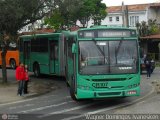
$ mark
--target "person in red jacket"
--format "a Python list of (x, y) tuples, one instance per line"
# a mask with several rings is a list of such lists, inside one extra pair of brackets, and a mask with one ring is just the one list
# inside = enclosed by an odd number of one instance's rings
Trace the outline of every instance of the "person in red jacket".
[(29, 66), (25, 65), (25, 79), (24, 90), (24, 94), (27, 94), (28, 92), (28, 84), (29, 78), (28, 71), (28, 67)]
[(22, 96), (24, 93), (24, 88), (25, 76), (25, 72), (24, 65), (21, 61), (20, 64), (16, 69), (16, 79), (18, 82), (18, 93), (16, 93), (20, 96)]

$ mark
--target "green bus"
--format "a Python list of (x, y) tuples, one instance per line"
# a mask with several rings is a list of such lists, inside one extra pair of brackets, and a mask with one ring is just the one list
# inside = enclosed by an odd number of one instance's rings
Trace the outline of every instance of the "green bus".
[(118, 27), (97, 26), (97, 27), (86, 28), (80, 29), (76, 32), (70, 32), (64, 36), (66, 36), (66, 54), (65, 52), (66, 58), (66, 67), (65, 65), (66, 79), (70, 90), (70, 94), (73, 100), (76, 100), (90, 98), (102, 98), (115, 97), (140, 96), (140, 64), (139, 51), (138, 38), (136, 32), (136, 30), (128, 28)]
[(39, 77), (41, 73), (42, 74), (54, 75), (63, 76), (64, 76), (65, 70), (64, 71), (65, 66), (64, 57), (65, 57), (64, 52), (64, 38), (62, 33), (49, 33), (45, 34), (41, 34), (25, 35), (20, 36), (19, 42), (20, 60), (20, 61), (29, 66), (28, 67), (29, 71), (34, 72), (35, 77)]

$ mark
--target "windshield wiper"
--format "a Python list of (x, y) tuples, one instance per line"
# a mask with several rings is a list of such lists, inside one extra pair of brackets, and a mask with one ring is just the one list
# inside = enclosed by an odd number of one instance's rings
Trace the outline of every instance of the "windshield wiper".
[(96, 41), (93, 39), (95, 45), (102, 55), (104, 59), (104, 65), (105, 63), (105, 59), (106, 59), (104, 51), (101, 51), (103, 50), (99, 47), (101, 46), (96, 45)]
[(118, 47), (116, 48), (115, 49), (115, 53), (116, 63), (117, 65), (117, 57), (120, 49), (122, 45), (122, 42), (124, 41), (119, 41)]

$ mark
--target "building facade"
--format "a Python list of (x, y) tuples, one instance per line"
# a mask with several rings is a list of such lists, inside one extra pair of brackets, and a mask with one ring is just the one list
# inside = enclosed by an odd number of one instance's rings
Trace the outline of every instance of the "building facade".
[[(128, 21), (128, 26), (131, 27), (136, 27), (136, 24), (137, 22), (142, 23), (140, 22), (145, 21), (147, 23), (149, 19), (150, 19), (154, 20), (155, 18), (160, 25), (160, 3), (150, 3), (148, 4), (139, 4), (131, 5), (123, 6), (125, 5), (119, 6), (114, 6), (108, 7), (106, 11), (107, 11), (108, 14), (104, 20), (103, 19), (101, 25), (118, 26), (123, 26), (124, 20), (125, 18), (123, 17), (128, 17), (126, 18)], [(127, 10), (124, 10), (123, 7), (127, 7)], [(127, 16), (125, 16), (125, 12), (128, 12)]]
[[(101, 21), (101, 25), (118, 26), (123, 26), (124, 24), (125, 19), (127, 19), (129, 28), (130, 27), (135, 27), (137, 22), (141, 23), (143, 21), (149, 22), (147, 21), (150, 19), (154, 20), (155, 18), (160, 25), (160, 8), (159, 10), (160, 3), (151, 3), (147, 4), (140, 4), (130, 5), (124, 6), (126, 5), (116, 6), (111, 6), (106, 9), (107, 14), (108, 13), (105, 19)], [(19, 32), (30, 32), (34, 30), (34, 29), (41, 28), (47, 28), (45, 27), (47, 26), (43, 25), (44, 21), (43, 19), (41, 20), (37, 20), (35, 23), (31, 24), (28, 25), (22, 28)], [(94, 21), (91, 19), (86, 23), (86, 27), (89, 27), (93, 25)], [(77, 21), (77, 25), (81, 27), (84, 26), (79, 22), (81, 21)], [(127, 11), (124, 9), (123, 8), (123, 7), (127, 7)], [(126, 12), (128, 13), (127, 16), (125, 16)]]

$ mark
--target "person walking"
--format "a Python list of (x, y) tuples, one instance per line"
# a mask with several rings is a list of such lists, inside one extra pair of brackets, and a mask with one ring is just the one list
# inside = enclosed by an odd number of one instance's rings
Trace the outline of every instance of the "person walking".
[(24, 84), (25, 80), (24, 82), (25, 76), (25, 74), (24, 65), (21, 61), (20, 64), (16, 69), (16, 79), (18, 82), (18, 90), (17, 94), (20, 96), (22, 96), (24, 93)]
[(25, 79), (24, 90), (24, 94), (28, 94), (28, 86), (29, 78), (28, 71), (28, 67), (29, 66), (25, 65)]
[(147, 79), (151, 77), (151, 60), (147, 57), (145, 61), (145, 63), (147, 74)]

